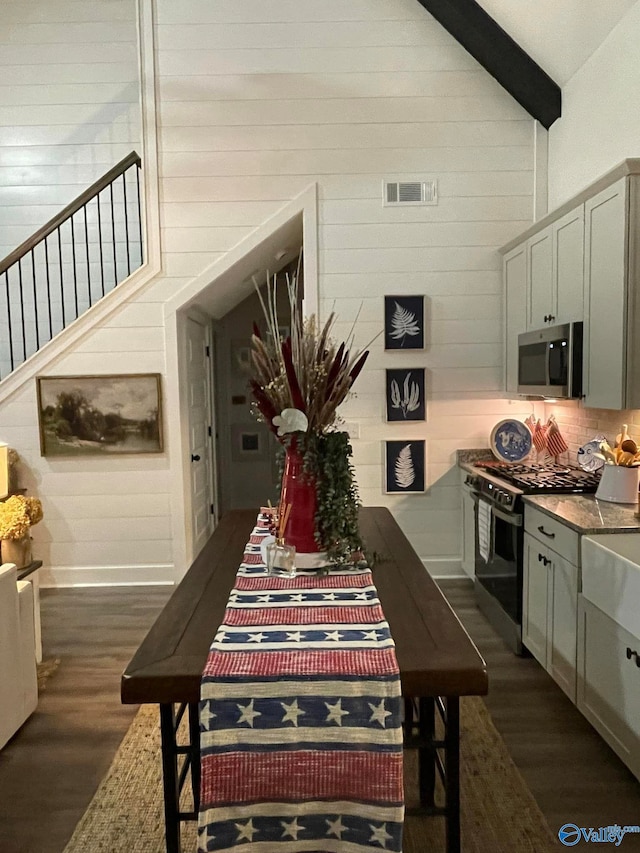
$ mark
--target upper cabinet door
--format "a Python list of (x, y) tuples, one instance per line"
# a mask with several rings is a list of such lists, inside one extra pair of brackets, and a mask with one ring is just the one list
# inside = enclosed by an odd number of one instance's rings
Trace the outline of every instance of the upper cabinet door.
[(572, 321), (582, 321), (584, 316), (584, 205), (578, 207), (552, 224), (553, 240), (553, 283), (555, 294), (554, 302), (558, 308), (550, 324), (560, 324)]
[(585, 405), (594, 408), (625, 409), (626, 355), (626, 274), (628, 185), (625, 177), (585, 202), (585, 332), (584, 336), (585, 394)]
[(543, 328), (549, 321), (549, 316), (557, 313), (554, 306), (553, 267), (553, 251), (552, 226), (549, 226), (527, 241), (527, 329), (532, 330)]
[(503, 260), (504, 304), (504, 328), (505, 390), (509, 393), (516, 394), (518, 382), (518, 335), (526, 330), (526, 244), (522, 243), (506, 255)]

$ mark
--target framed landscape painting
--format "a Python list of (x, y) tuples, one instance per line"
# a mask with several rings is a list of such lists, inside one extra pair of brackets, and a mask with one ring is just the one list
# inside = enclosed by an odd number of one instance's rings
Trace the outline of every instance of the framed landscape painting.
[(43, 456), (111, 455), (163, 452), (163, 441), (160, 374), (124, 374), (116, 375), (37, 377), (38, 406), (41, 452)]
[(385, 441), (385, 492), (394, 494), (407, 493), (423, 493), (426, 488), (425, 476), (426, 462), (426, 444), (424, 440)]
[(407, 296), (384, 296), (384, 328), (385, 350), (423, 350), (425, 345), (424, 318), (424, 295), (411, 295)]
[(425, 384), (425, 368), (420, 368), (386, 369), (386, 418), (388, 422), (424, 421), (426, 417)]

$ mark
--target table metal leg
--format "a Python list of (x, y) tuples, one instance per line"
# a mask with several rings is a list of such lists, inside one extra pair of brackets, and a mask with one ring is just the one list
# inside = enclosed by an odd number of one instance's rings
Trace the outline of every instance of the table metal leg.
[(188, 712), (189, 714), (189, 727), (190, 739), (189, 748), (191, 775), (191, 782), (195, 815), (196, 820), (199, 812), (200, 796), (201, 764), (200, 763), (200, 733), (199, 706), (195, 703), (190, 703)]
[(167, 853), (180, 853), (181, 849), (180, 840), (179, 794), (178, 759), (175, 734), (176, 716), (173, 704), (160, 704), (161, 751), (162, 756), (166, 848)]
[(435, 802), (436, 765), (435, 746), (435, 701), (433, 697), (419, 699), (419, 719), (418, 724), (420, 745), (418, 749), (418, 758), (419, 792), (421, 807), (433, 807)]
[(459, 748), (460, 736), (459, 713), (459, 697), (446, 697), (445, 761), (446, 824), (446, 847), (447, 853), (459, 853), (460, 849), (460, 757)]

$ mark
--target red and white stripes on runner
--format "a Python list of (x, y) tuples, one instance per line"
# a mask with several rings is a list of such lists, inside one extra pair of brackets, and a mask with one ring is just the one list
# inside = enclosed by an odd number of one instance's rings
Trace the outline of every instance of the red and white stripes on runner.
[(326, 577), (303, 575), (291, 579), (267, 575), (260, 554), (260, 542), (267, 533), (266, 520), (259, 517), (241, 564), (222, 623), (213, 642), (203, 675), (200, 706), (202, 775), (198, 850), (243, 853), (360, 853), (383, 850), (401, 852), (403, 815), (401, 690), (394, 645), (369, 570), (333, 570)]

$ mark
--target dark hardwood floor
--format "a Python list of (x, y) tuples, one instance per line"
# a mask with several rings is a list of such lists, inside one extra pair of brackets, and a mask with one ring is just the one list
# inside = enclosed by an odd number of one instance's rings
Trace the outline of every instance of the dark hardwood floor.
[(137, 709), (119, 704), (119, 677), (172, 591), (170, 587), (120, 587), (111, 589), (43, 590), (41, 596), (43, 647), (43, 659), (60, 659), (59, 666), (46, 683), (36, 711), (0, 754), (0, 853), (58, 853), (62, 851), (106, 771)]
[[(112, 589), (44, 590), (41, 598), (45, 659), (60, 658), (60, 663), (41, 694), (37, 711), (0, 754), (0, 853), (61, 853), (106, 770), (136, 710), (119, 702), (119, 676), (172, 591), (165, 587), (132, 587)], [(475, 606), (471, 584), (467, 581), (444, 581), (440, 585), (488, 663), (491, 690), (486, 702), (496, 725), (554, 832), (566, 822), (594, 828), (614, 824), (640, 824), (640, 785), (533, 658), (517, 658), (510, 653)], [(640, 836), (626, 836), (620, 847), (623, 851), (640, 851)]]

